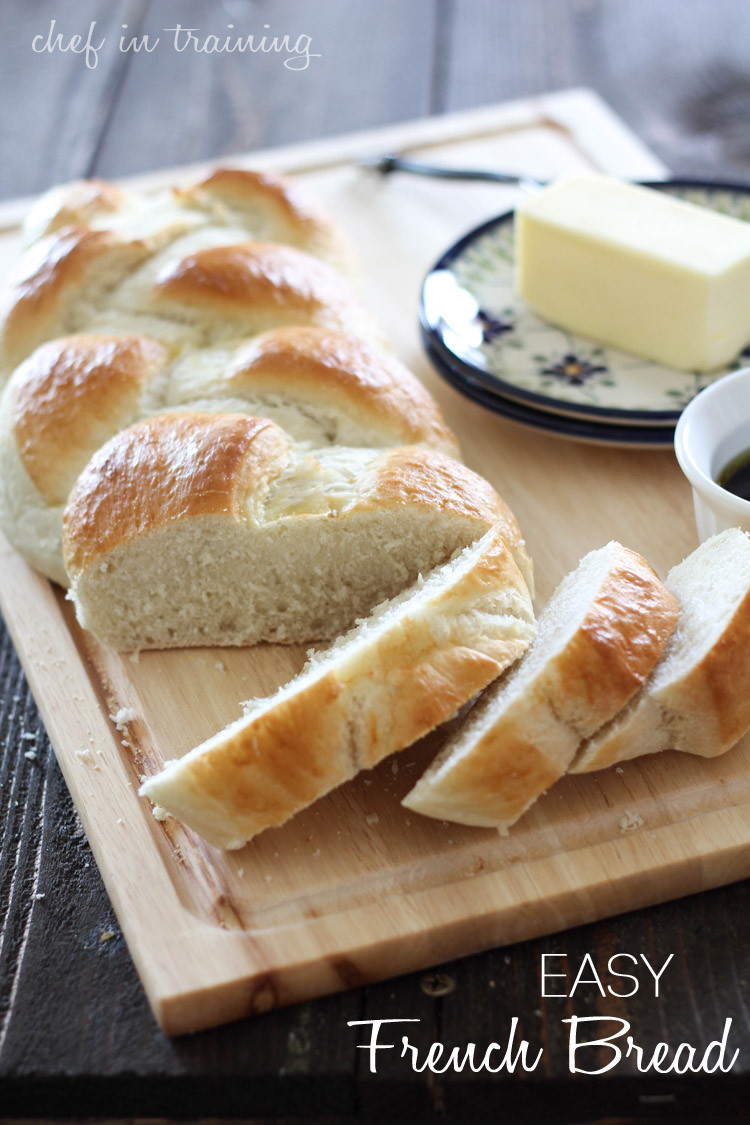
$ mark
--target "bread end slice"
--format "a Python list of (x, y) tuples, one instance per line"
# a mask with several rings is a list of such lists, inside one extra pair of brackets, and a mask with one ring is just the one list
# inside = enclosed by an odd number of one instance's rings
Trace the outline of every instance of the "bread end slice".
[(726, 752), (750, 727), (750, 537), (735, 527), (710, 538), (670, 572), (665, 583), (680, 603), (680, 622), (651, 677), (629, 706), (582, 747), (570, 772), (592, 772), (622, 761), (671, 748), (709, 758)]

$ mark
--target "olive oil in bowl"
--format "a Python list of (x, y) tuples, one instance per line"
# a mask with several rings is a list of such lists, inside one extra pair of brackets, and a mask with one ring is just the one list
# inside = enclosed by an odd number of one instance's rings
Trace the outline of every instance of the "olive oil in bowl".
[(747, 449), (733, 458), (720, 472), (717, 477), (717, 483), (726, 490), (744, 500), (750, 501), (750, 449)]

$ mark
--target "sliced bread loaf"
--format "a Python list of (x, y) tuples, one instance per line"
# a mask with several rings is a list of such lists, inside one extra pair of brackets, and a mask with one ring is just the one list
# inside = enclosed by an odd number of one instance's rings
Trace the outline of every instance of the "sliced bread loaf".
[(467, 824), (508, 829), (539, 795), (565, 773), (582, 739), (588, 737), (625, 705), (650, 673), (674, 629), (678, 611), (676, 601), (642, 557), (614, 542), (587, 555), (560, 585), (541, 616), (535, 642), (519, 666), (488, 690), (402, 804), (425, 815)]
[(679, 623), (664, 654), (647, 683), (624, 711), (582, 747), (570, 772), (580, 773), (601, 769), (617, 762), (670, 748), (706, 757), (717, 756), (730, 748), (750, 726), (750, 538), (738, 529), (729, 529), (708, 540), (670, 572), (665, 583), (680, 603)]
[(236, 848), (266, 828), (279, 825), (330, 790), (421, 737), (454, 714), (524, 652), (534, 633), (533, 613), (526, 584), (499, 529), (491, 529), (481, 540), (432, 573), (423, 583), (383, 605), (328, 650), (314, 657), (296, 679), (269, 698), (251, 702), (242, 718), (145, 782), (141, 792), (221, 848)]
[(71, 493), (63, 518), (63, 554), (79, 622), (101, 640), (121, 650), (213, 644), (306, 643), (336, 636), (382, 601), (393, 596), (498, 525), (517, 562), (531, 582), (531, 568), (515, 519), (490, 484), (451, 457), (422, 447), (400, 446), (386, 451), (332, 446), (314, 450), (294, 444), (274, 422), (242, 415), (182, 412), (160, 415), (123, 431), (94, 454)]

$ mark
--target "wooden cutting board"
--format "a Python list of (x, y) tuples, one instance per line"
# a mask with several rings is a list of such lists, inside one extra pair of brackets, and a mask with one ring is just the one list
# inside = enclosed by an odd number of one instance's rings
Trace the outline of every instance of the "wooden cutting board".
[[(137, 662), (104, 649), (77, 628), (68, 602), (3, 543), (0, 549), (0, 604), (156, 1017), (167, 1032), (177, 1034), (431, 964), (489, 946), (517, 941), (750, 875), (750, 740), (714, 762), (663, 754), (588, 777), (563, 779), (508, 836), (407, 815), (399, 803), (440, 743), (436, 735), (356, 779), (276, 831), (268, 831), (241, 851), (222, 854), (172, 820), (160, 824), (137, 794), (139, 777), (184, 752), (239, 714), (239, 701), (274, 690), (301, 666), (302, 651), (279, 647), (142, 654)], [(513, 205), (513, 189), (395, 177), (385, 182), (352, 166), (353, 154), (401, 149), (460, 165), (489, 165), (545, 177), (567, 170), (596, 169), (634, 178), (657, 178), (665, 170), (592, 93), (580, 90), (241, 158), (247, 165), (293, 171), (333, 210), (357, 245), (363, 265), (365, 295), (400, 355), (429, 385), (461, 440), (468, 463), (490, 479), (516, 512), (536, 563), (539, 606), (583, 553), (615, 537), (644, 554), (663, 572), (696, 546), (690, 494), (671, 453), (609, 450), (575, 444), (516, 427), (457, 395), (432, 372), (417, 342), (416, 307), (421, 278), (442, 250), (470, 226)], [(0, 208), (0, 255), (4, 266), (16, 253), (22, 201)], [(146, 186), (188, 178), (196, 169), (180, 169), (133, 181)], [(121, 708), (137, 717), (116, 723)]]

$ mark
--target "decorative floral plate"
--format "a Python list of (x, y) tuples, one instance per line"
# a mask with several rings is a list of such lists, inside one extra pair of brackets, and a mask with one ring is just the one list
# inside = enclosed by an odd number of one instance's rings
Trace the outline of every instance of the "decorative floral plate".
[(647, 450), (672, 449), (674, 438), (674, 426), (642, 426), (626, 423), (608, 424), (583, 418), (576, 418), (537, 410), (525, 403), (496, 394), (448, 363), (430, 344), (425, 336), (426, 352), (437, 372), (459, 392), (488, 409), (519, 424), (543, 431), (550, 436), (575, 440), (589, 444)]
[[(594, 421), (604, 425), (675, 426), (681, 411), (699, 390), (722, 375), (750, 363), (750, 346), (727, 369), (707, 375), (673, 370), (602, 345), (547, 324), (528, 309), (513, 290), (513, 212), (508, 212), (470, 231), (443, 255), (424, 280), (420, 312), (423, 334), (431, 352), (443, 360), (452, 374), (461, 374), (489, 393), (557, 416)], [(750, 187), (694, 181), (668, 181), (648, 185), (736, 217), (750, 221)]]

